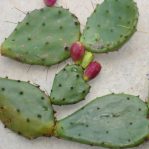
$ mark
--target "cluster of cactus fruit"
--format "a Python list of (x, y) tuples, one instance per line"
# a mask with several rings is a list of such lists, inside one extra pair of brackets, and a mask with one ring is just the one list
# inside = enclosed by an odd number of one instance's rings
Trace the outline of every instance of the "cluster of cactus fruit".
[[(63, 8), (53, 7), (52, 8), (48, 7), (28, 13), (24, 20), (20, 23), (19, 23), (14, 31), (3, 43), (1, 47), (1, 54), (28, 64), (32, 64), (50, 66), (71, 57), (75, 64), (67, 65), (57, 74), (55, 76), (50, 96), (47, 95), (37, 87), (27, 82), (11, 80), (7, 78), (0, 78), (0, 119), (6, 127), (23, 136), (29, 139), (33, 139), (42, 136), (52, 136), (91, 145), (100, 146), (110, 148), (124, 148), (137, 146), (143, 142), (148, 138), (149, 132), (148, 108), (149, 104), (144, 102), (138, 97), (125, 94), (112, 94), (97, 98), (76, 112), (61, 120), (57, 121), (51, 104), (62, 105), (74, 104), (84, 99), (90, 89), (88, 81), (96, 77), (100, 72), (102, 67), (97, 61), (93, 61), (94, 57), (93, 53), (99, 53), (108, 52), (116, 50), (126, 42), (131, 36), (135, 32), (138, 18), (138, 12), (136, 4), (133, 0), (105, 0), (101, 5), (97, 5), (96, 9), (88, 20), (82, 35), (80, 33), (80, 24), (76, 17)], [(56, 0), (44, 0), (44, 3), (48, 6), (53, 6), (56, 2)]]

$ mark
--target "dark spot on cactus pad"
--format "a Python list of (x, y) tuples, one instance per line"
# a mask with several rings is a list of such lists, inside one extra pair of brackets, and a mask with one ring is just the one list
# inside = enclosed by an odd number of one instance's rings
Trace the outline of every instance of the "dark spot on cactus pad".
[(97, 110), (100, 110), (99, 106), (98, 108), (97, 106)]
[(87, 30), (90, 29), (89, 25), (88, 27), (87, 25)]
[(81, 76), (78, 74), (75, 76), (78, 78)]
[(109, 31), (114, 32), (114, 30), (112, 29)]
[(75, 21), (76, 22), (74, 22), (77, 27), (79, 25), (79, 23)]
[(130, 100), (129, 96), (128, 98), (127, 96), (127, 100)]
[(80, 132), (78, 135), (79, 136), (81, 136)]
[(41, 99), (44, 100), (45, 99), (42, 95)]
[(121, 33), (120, 38), (123, 38), (123, 35)]
[(60, 30), (63, 29), (63, 26), (60, 26), (59, 28)]
[(139, 107), (138, 111), (142, 111), (141, 107), (140, 109)]
[(16, 81), (19, 83), (22, 81), (18, 80)]
[(52, 88), (51, 91), (52, 92), (53, 92)]
[(63, 13), (59, 10), (58, 13), (59, 14)]
[(88, 123), (87, 125), (84, 126), (89, 127)]
[(12, 39), (12, 41), (15, 41), (15, 39)]
[(70, 121), (70, 125), (73, 125), (75, 123), (71, 122)]
[(29, 22), (26, 22), (26, 25), (29, 25)]
[(28, 37), (28, 41), (31, 41), (31, 39), (32, 38)]
[(2, 106), (0, 108), (2, 110), (5, 108)]
[(106, 131), (106, 134), (109, 134), (109, 131)]
[(100, 144), (103, 146), (106, 144), (103, 142)]
[(133, 125), (132, 121), (131, 123), (130, 121), (129, 125)]
[(42, 117), (39, 113), (37, 116), (38, 118), (42, 118)]
[(130, 138), (129, 140), (128, 138), (128, 142), (131, 142)]
[(2, 91), (5, 91), (5, 88), (1, 88)]
[(73, 86), (69, 89), (73, 90), (75, 88)]
[(82, 92), (83, 94), (87, 92), (85, 91), (84, 89)]
[(64, 98), (61, 100), (65, 101), (67, 99)]
[(98, 38), (97, 38), (94, 40), (98, 42)]
[(24, 94), (22, 90), (19, 94), (22, 95)]
[(19, 113), (20, 113), (20, 109), (15, 110)]
[(48, 42), (44, 43), (47, 45), (50, 43)]
[(4, 125), (4, 128), (7, 128), (7, 125)]
[(64, 48), (67, 52), (69, 49), (69, 47), (65, 46)]
[(45, 60), (45, 58), (43, 58), (40, 60), (44, 62)]
[(121, 16), (118, 17), (120, 21), (122, 18)]
[(42, 25), (43, 26), (47, 25), (43, 22)]
[(106, 13), (109, 13), (109, 10), (106, 10)]
[(28, 122), (29, 124), (30, 120), (29, 117), (28, 119), (27, 117), (26, 122)]
[(20, 132), (18, 132), (18, 135), (22, 135), (22, 133)]
[(125, 7), (129, 9), (131, 7), (128, 5)]
[(62, 87), (62, 85), (60, 84), (57, 86)]
[(99, 24), (96, 26), (100, 28), (102, 26)]

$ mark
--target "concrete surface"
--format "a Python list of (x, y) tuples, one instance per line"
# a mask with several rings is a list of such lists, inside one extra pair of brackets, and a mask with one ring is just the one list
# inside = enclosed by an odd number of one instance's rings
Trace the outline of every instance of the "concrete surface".
[[(147, 79), (147, 75), (149, 72), (149, 0), (136, 0), (140, 12), (140, 16), (138, 26), (138, 30), (128, 43), (123, 46), (118, 52), (114, 52), (109, 54), (96, 55), (96, 59), (102, 63), (103, 69), (99, 77), (89, 83), (92, 85), (90, 94), (87, 95), (87, 100), (72, 106), (54, 107), (58, 111), (57, 115), (59, 119), (71, 113), (86, 103), (98, 96), (101, 96), (112, 92), (119, 93), (123, 92), (128, 93), (135, 95), (139, 95), (143, 101), (147, 100), (148, 96), (149, 84)], [(40, 66), (32, 66), (20, 63), (5, 57), (0, 56), (0, 77), (4, 77), (7, 76), (12, 79), (29, 80), (34, 83), (40, 84), (42, 90), (46, 90), (49, 94), (54, 76), (54, 74), (60, 70), (64, 66), (66, 62), (54, 66), (49, 68)], [(36, 140), (29, 141), (21, 137), (6, 129), (4, 129), (2, 124), (0, 124), (0, 149), (64, 149), (102, 149), (99, 147), (92, 147), (71, 142), (55, 139), (57, 138), (40, 138)], [(17, 22), (23, 19), (25, 15), (20, 11), (15, 8), (17, 8), (25, 12), (31, 11), (36, 8), (40, 8), (44, 6), (42, 0), (0, 0), (0, 43), (10, 34), (15, 27)], [(92, 12), (96, 4), (101, 2), (101, 0), (58, 0), (57, 5), (61, 5), (66, 8), (69, 8), (72, 13), (76, 14), (80, 21), (83, 29), (87, 18)], [(144, 145), (137, 147), (137, 149), (149, 149), (149, 143), (145, 143)], [(15, 23), (9, 23), (6, 21), (13, 22)], [(71, 60), (66, 61), (71, 63)]]

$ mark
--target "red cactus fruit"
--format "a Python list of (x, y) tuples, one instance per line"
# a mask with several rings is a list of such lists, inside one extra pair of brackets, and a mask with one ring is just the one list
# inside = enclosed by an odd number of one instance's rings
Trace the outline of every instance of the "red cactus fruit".
[(85, 70), (84, 73), (84, 80), (88, 81), (89, 80), (93, 79), (94, 78), (98, 75), (101, 70), (102, 67), (101, 64), (96, 61), (92, 62), (91, 62)]
[(44, 0), (45, 5), (49, 6), (50, 7), (55, 5), (56, 1), (57, 0)]
[(76, 43), (73, 43), (70, 49), (70, 54), (74, 62), (77, 63), (81, 61), (85, 53), (85, 49), (83, 45), (79, 42), (74, 42)]

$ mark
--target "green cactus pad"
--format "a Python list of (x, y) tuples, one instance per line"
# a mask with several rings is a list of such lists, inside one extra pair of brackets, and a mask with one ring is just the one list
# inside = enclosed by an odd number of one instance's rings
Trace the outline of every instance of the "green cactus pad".
[(49, 98), (41, 91), (36, 87), (28, 83), (24, 82), (5, 79), (0, 78), (0, 119), (6, 127), (10, 129), (27, 138), (31, 139), (36, 138), (42, 136), (48, 136), (52, 135), (54, 124), (54, 118), (53, 111)]
[(120, 94), (116, 95), (113, 94), (102, 97), (96, 99), (78, 111), (64, 119), (59, 121), (56, 127), (55, 135), (62, 138), (78, 142), (91, 145), (100, 146), (111, 148), (122, 148), (133, 147), (143, 142), (149, 133), (149, 120), (147, 119), (148, 113), (148, 109), (146, 104), (137, 97), (129, 95), (124, 94)]
[(81, 37), (81, 41), (85, 46), (88, 50), (97, 53), (101, 53), (108, 52), (116, 50), (124, 44), (132, 35), (136, 30), (136, 26), (138, 21), (138, 15), (139, 17), (138, 10), (136, 4), (133, 0), (106, 0), (100, 5), (98, 5), (93, 13), (90, 18), (88, 18), (87, 24), (85, 28)]
[(84, 99), (87, 94), (89, 91), (90, 87), (87, 82), (83, 79), (83, 70), (81, 66), (76, 65), (72, 64), (74, 65), (68, 65), (58, 73), (55, 77), (53, 85), (50, 96), (52, 104), (61, 105), (71, 104), (76, 103)]
[(49, 66), (60, 62), (66, 59), (70, 56), (69, 48), (73, 42), (79, 40), (80, 32), (80, 25), (76, 17), (69, 12), (69, 11), (62, 8), (52, 7), (45, 7), (45, 8), (28, 13), (24, 20), (20, 23), (18, 25), (14, 31), (3, 43), (1, 47), (1, 51), (2, 55), (15, 59), (24, 63), (39, 65), (44, 65)]

